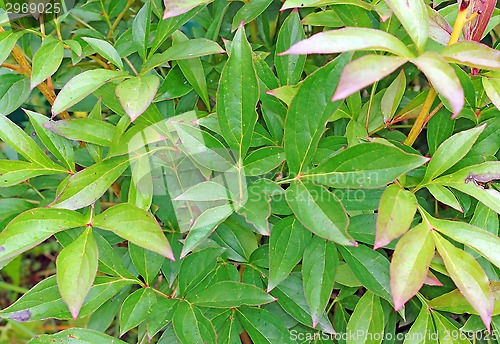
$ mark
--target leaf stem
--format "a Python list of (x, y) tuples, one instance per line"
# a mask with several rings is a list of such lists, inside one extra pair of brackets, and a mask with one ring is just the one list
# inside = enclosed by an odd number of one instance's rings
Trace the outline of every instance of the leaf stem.
[[(414, 123), (412, 128), (407, 138), (404, 143), (409, 146), (412, 146), (425, 125), (430, 119), (438, 110), (434, 111), (430, 115), (429, 112), (435, 99), (437, 95), (436, 90), (431, 86), (430, 91), (418, 116)], [(460, 7), (448, 44), (448, 46), (454, 44), (458, 41), (461, 32), (463, 28), (467, 21), (467, 16), (469, 4), (467, 4), (467, 7)]]

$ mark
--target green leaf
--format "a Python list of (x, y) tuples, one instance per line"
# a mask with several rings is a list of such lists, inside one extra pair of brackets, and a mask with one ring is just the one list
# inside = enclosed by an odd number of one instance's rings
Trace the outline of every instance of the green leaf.
[(27, 200), (16, 198), (2, 198), (0, 201), (0, 220), (2, 221), (9, 217), (14, 216), (12, 215), (17, 215), (24, 211), (35, 207), (35, 205)]
[(217, 259), (225, 249), (218, 247), (209, 247), (196, 252), (191, 253), (182, 259), (179, 274), (178, 281), (179, 295), (185, 296), (187, 292), (194, 289), (215, 267)]
[(172, 1), (164, 1), (165, 7), (164, 15), (163, 16), (163, 20), (183, 14), (198, 6), (208, 4), (214, 0), (174, 0)]
[(306, 61), (306, 56), (280, 55), (277, 53), (287, 50), (294, 44), (306, 38), (298, 11), (292, 11), (285, 20), (281, 26), (276, 43), (275, 66), (281, 85), (295, 85), (300, 81), (302, 72)]
[(453, 221), (434, 218), (427, 214), (426, 219), (433, 228), (450, 238), (466, 245), (478, 252), (498, 267), (500, 268), (500, 238), (495, 234), (471, 224), (460, 221)]
[(202, 313), (196, 306), (194, 306), (187, 302), (179, 302), (178, 306), (173, 316), (173, 327), (177, 336), (181, 343), (215, 343), (215, 331), (212, 324)]
[(455, 121), (451, 119), (448, 109), (442, 108), (429, 120), (427, 128), (427, 141), (429, 148), (429, 154), (433, 155), (437, 149), (445, 140), (453, 135), (455, 125)]
[(92, 229), (89, 225), (86, 230), (74, 241), (63, 249), (59, 254), (56, 261), (57, 271), (57, 282), (62, 298), (68, 306), (75, 320), (86, 297), (94, 281), (98, 265), (98, 249), (97, 244), (94, 238)]
[(498, 109), (500, 109), (500, 78), (482, 78), (482, 84), (485, 91), (488, 97), (493, 104)]
[(224, 308), (232, 308), (239, 307), (243, 305), (252, 306), (257, 306), (275, 301), (275, 299), (261, 289), (253, 285), (232, 281), (223, 281), (213, 284), (212, 284), (203, 290), (194, 294), (187, 294), (186, 299), (190, 302), (197, 306), (203, 307)]
[(482, 321), (489, 330), (490, 326), (494, 303), (494, 299), (488, 283), (488, 278), (477, 261), (471, 256), (462, 250), (457, 248), (447, 241), (434, 231), (433, 232), (437, 249), (445, 264), (446, 269), (459, 290), (481, 317)]
[(81, 118), (77, 119), (73, 119), (53, 121), (43, 124), (44, 127), (57, 134), (72, 140), (88, 142), (102, 146), (108, 146), (110, 145), (116, 130), (115, 126), (107, 122), (100, 120), (88, 118)]
[(25, 211), (10, 221), (2, 232), (0, 232), (0, 261), (12, 258), (25, 251), (37, 245), (50, 237), (54, 234), (63, 230), (87, 225), (87, 221), (83, 215), (71, 210), (43, 208), (38, 208)]
[(349, 220), (345, 211), (342, 205), (336, 196), (327, 189), (309, 182), (296, 181), (292, 181), (286, 191), (286, 200), (299, 221), (308, 229), (315, 234), (325, 239), (334, 241), (342, 245), (355, 246), (358, 245), (347, 232)]
[(264, 309), (249, 307), (238, 308), (238, 318), (254, 343), (267, 343), (272, 344), (276, 343), (285, 344), (293, 343), (289, 332), (281, 320), (274, 314)]
[(388, 123), (393, 117), (396, 112), (405, 92), (407, 83), (405, 73), (403, 69), (401, 71), (391, 84), (389, 86), (386, 91), (382, 97), (381, 104), (381, 109), (385, 123)]
[(21, 30), (19, 31), (8, 31), (0, 33), (0, 63), (2, 63), (8, 58), (18, 39), (24, 35), (28, 31)]
[(485, 188), (479, 184), (483, 181), (490, 181), (496, 179), (500, 176), (500, 162), (496, 161), (489, 161), (478, 165), (474, 165), (466, 167), (456, 172), (440, 177), (433, 181), (434, 183), (451, 187), (474, 197), (487, 206), (496, 212), (500, 214), (500, 192), (499, 192), (493, 188)]
[[(294, 175), (298, 174), (311, 163), (315, 154), (317, 146), (324, 132), (326, 123), (334, 112), (340, 107), (340, 102), (331, 103), (331, 98), (333, 94), (333, 90), (338, 82), (343, 69), (350, 57), (346, 54), (340, 56), (305, 79), (302, 83), (291, 103), (285, 123), (284, 144), (286, 158), (290, 172)], [(304, 112), (304, 108), (310, 109)], [(312, 113), (316, 114), (313, 116), (309, 115)]]
[(304, 251), (311, 236), (309, 232), (292, 216), (281, 220), (273, 226), (269, 242), (269, 278), (267, 291), (270, 291), (287, 277), (302, 258)]
[(0, 77), (0, 114), (6, 116), (13, 112), (26, 102), (30, 96), (31, 92), (29, 84), (29, 79), (23, 75), (11, 74), (2, 74)]
[[(227, 312), (220, 316), (216, 319), (214, 319), (214, 326), (217, 332), (217, 340), (222, 343), (233, 344), (240, 344), (241, 340), (239, 335), (243, 330), (242, 326), (236, 315), (236, 310), (232, 310), (229, 312)], [(219, 319), (224, 317), (224, 320), (221, 320), (222, 324), (221, 326), (217, 326), (215, 322)]]
[(129, 272), (122, 259), (120, 255), (111, 245), (105, 238), (98, 234), (94, 233), (94, 236), (98, 246), (99, 254), (99, 271), (107, 274), (112, 275), (126, 279), (136, 279), (136, 277)]
[[(7, 319), (11, 319), (20, 322), (41, 320), (50, 318), (63, 319), (72, 319), (72, 316), (67, 306), (62, 299), (58, 288), (55, 275), (45, 279), (33, 287), (13, 304), (7, 308), (0, 311), (0, 316)], [(87, 296), (79, 314), (81, 318), (93, 312), (97, 309), (105, 302), (115, 295), (126, 286), (135, 283), (135, 281), (127, 279), (97, 276), (92, 287)]]
[(415, 196), (412, 192), (408, 191), (396, 184), (390, 184), (381, 196), (378, 212), (376, 227), (376, 238), (374, 246), (375, 249), (385, 246), (408, 230), (412, 222), (417, 209), (417, 200)]
[(144, 279), (148, 285), (152, 285), (160, 270), (165, 261), (164, 257), (154, 252), (141, 247), (136, 245), (132, 243), (129, 243), (129, 251), (130, 257), (135, 267), (139, 273)]
[(230, 56), (222, 71), (218, 90), (217, 109), (217, 115), (222, 135), (230, 147), (238, 153), (238, 157), (243, 159), (248, 151), (257, 119), (256, 106), (259, 99), (259, 89), (257, 75), (253, 63), (251, 47), (246, 38), (244, 27), (240, 27), (236, 33), (231, 46)]
[(258, 149), (252, 152), (245, 158), (243, 162), (245, 174), (247, 176), (260, 176), (265, 174), (275, 169), (285, 160), (284, 151), (282, 147), (267, 146)]
[(111, 70), (98, 69), (94, 70), (89, 70), (75, 76), (68, 82), (58, 94), (52, 107), (52, 114), (54, 116), (68, 109), (105, 84), (114, 80), (127, 77), (128, 73)]
[(215, 230), (218, 225), (234, 212), (234, 207), (230, 204), (225, 204), (213, 207), (206, 210), (196, 219), (189, 231), (188, 235), (185, 240), (183, 248), (180, 257), (182, 258), (199, 245)]
[(298, 91), (298, 89), (301, 84), (300, 82), (299, 84), (292, 86), (286, 85), (266, 92), (266, 94), (273, 96), (279, 99), (289, 106), (294, 98)]
[(250, 185), (247, 190), (248, 198), (242, 207), (236, 210), (238, 213), (244, 216), (247, 222), (255, 226), (256, 230), (263, 235), (269, 236), (270, 231), (268, 219), (271, 214), (271, 197), (275, 195), (280, 195), (284, 193), (284, 190), (275, 183), (269, 179), (261, 178)]
[(432, 312), (432, 317), (434, 321), (435, 327), (438, 334), (439, 344), (470, 344), (466, 334), (462, 332), (445, 317), (438, 312)]
[(147, 56), (147, 51), (149, 43), (150, 30), (151, 14), (151, 7), (152, 1), (147, 1), (141, 8), (138, 12), (134, 19), (132, 26), (132, 35), (135, 46), (139, 55), (144, 62)]
[(359, 245), (358, 247), (338, 246), (337, 247), (344, 259), (348, 264), (357, 278), (367, 289), (390, 302), (392, 302), (392, 297), (390, 293), (390, 275), (389, 277), (390, 264), (386, 257), (380, 253), (364, 245)]
[(40, 147), (36, 144), (34, 140), (27, 135), (21, 128), (5, 116), (0, 116), (0, 139), (3, 141), (18, 153), (26, 159), (42, 167), (62, 172), (67, 172), (64, 168), (50, 160)]
[(386, 0), (387, 5), (390, 7), (410, 36), (415, 44), (419, 52), (423, 52), (429, 35), (429, 17), (426, 5), (423, 0), (408, 0), (404, 2), (396, 0)]
[(50, 40), (41, 46), (33, 56), (32, 70), (30, 88), (32, 89), (52, 75), (57, 71), (62, 61), (64, 54), (64, 45), (62, 41), (56, 40)]
[(146, 75), (134, 77), (123, 81), (115, 88), (116, 95), (128, 116), (129, 116), (132, 122), (143, 113), (149, 106), (155, 97), (160, 85), (160, 80), (156, 75), (150, 74), (146, 74)]
[(448, 46), (439, 53), (449, 62), (466, 65), (472, 67), (484, 69), (496, 70), (500, 70), (500, 51), (491, 48), (478, 42), (468, 41), (462, 41)]
[(272, 0), (254, 0), (244, 4), (233, 17), (231, 30), (233, 31), (237, 29), (239, 25), (243, 22), (243, 24), (247, 24), (259, 16), (272, 2)]
[(123, 69), (123, 63), (119, 54), (113, 46), (109, 43), (103, 40), (98, 39), (89, 37), (81, 37), (86, 42), (100, 55), (116, 66), (120, 69)]
[(400, 149), (390, 144), (383, 144), (379, 142), (362, 143), (348, 148), (328, 159), (312, 170), (307, 171), (303, 178), (309, 180), (320, 183), (324, 185), (339, 188), (374, 188), (382, 186), (392, 182), (403, 174), (424, 164), (429, 159), (419, 155), (407, 153)]
[(43, 175), (50, 175), (57, 174), (68, 171), (62, 171), (58, 169), (50, 169), (46, 167), (33, 163), (17, 160), (0, 160), (0, 186), (5, 187), (12, 186), (31, 178)]
[(26, 109), (25, 112), (28, 116), (35, 130), (37, 135), (48, 150), (60, 161), (73, 172), (75, 168), (73, 147), (70, 141), (52, 132), (45, 127), (45, 125), (51, 122), (46, 116)]
[(443, 173), (458, 162), (468, 153), (479, 136), (485, 128), (485, 124), (478, 127), (460, 132), (450, 137), (441, 144), (437, 149), (428, 165), (424, 178), (423, 183), (430, 181)]
[(399, 240), (392, 258), (390, 273), (391, 275), (391, 292), (394, 300), (395, 310), (399, 310), (410, 299), (420, 290), (426, 278), (430, 263), (434, 256), (435, 249), (431, 230), (427, 224), (421, 223), (407, 233)]
[(150, 213), (131, 204), (126, 203), (122, 203), (107, 209), (102, 213), (94, 217), (93, 222), (93, 226), (103, 229), (111, 231), (121, 237), (137, 245), (162, 255), (172, 260), (175, 260), (170, 245), (161, 228), (155, 219)]
[(335, 244), (331, 242), (326, 241), (318, 236), (314, 236), (305, 249), (302, 261), (302, 269), (304, 290), (306, 298), (311, 310), (312, 324), (312, 328), (316, 326), (324, 312), (332, 294), (338, 263), (338, 256)]
[(174, 312), (178, 304), (179, 300), (171, 298), (162, 298), (157, 299), (155, 303), (151, 307), (148, 316), (146, 320), (146, 324), (148, 335), (151, 338), (157, 334), (165, 325), (165, 324), (170, 323)]
[(410, 61), (417, 66), (425, 75), (436, 91), (444, 97), (450, 104), (453, 114), (453, 118), (459, 114), (464, 105), (464, 92), (459, 79), (454, 70), (446, 61), (442, 56), (434, 52), (428, 51), (415, 58)]
[(125, 344), (125, 342), (116, 338), (94, 330), (81, 328), (72, 328), (50, 335), (45, 334), (43, 335), (37, 336), (28, 342), (30, 344), (50, 344), (54, 343), (67, 344), (93, 344), (97, 343), (102, 344)]
[(215, 137), (197, 127), (179, 122), (174, 122), (173, 124), (185, 149), (185, 155), (188, 156), (202, 166), (213, 171), (222, 172), (230, 171), (233, 167), (233, 160), (227, 148)]
[(199, 38), (195, 39), (191, 39), (187, 41), (178, 43), (172, 46), (160, 54), (154, 55), (148, 59), (141, 69), (141, 75), (145, 74), (149, 71), (159, 66), (163, 65), (172, 60), (180, 60), (187, 59), (209, 55), (223, 53), (225, 52), (217, 43), (203, 38)]
[[(193, 87), (197, 93), (203, 101), (209, 111), (211, 107), (208, 93), (206, 77), (205, 76), (205, 72), (200, 58), (189, 58), (191, 59), (178, 60), (177, 63), (181, 69), (182, 73), (188, 81)], [(188, 41), (188, 39), (181, 31), (177, 31), (172, 34), (174, 46), (177, 44)]]
[(216, 231), (211, 235), (211, 239), (217, 242), (221, 245), (228, 248), (227, 254), (229, 259), (242, 262), (248, 262), (252, 253), (258, 248), (258, 241), (253, 227), (246, 224), (243, 218), (239, 216), (234, 215), (231, 216), (218, 226)]
[(389, 52), (399, 56), (411, 58), (413, 55), (402, 41), (390, 34), (383, 31), (369, 28), (361, 28), (350, 27), (332, 31), (327, 31), (316, 34), (309, 38), (295, 44), (282, 54), (331, 54), (349, 51), (364, 50), (377, 50)]
[(51, 207), (76, 210), (90, 205), (98, 200), (108, 189), (112, 184), (125, 170), (128, 166), (129, 161), (127, 156), (106, 159), (93, 165), (69, 177), (67, 183), (55, 200)]
[(348, 323), (346, 333), (351, 334), (357, 334), (354, 336), (349, 336), (347, 339), (347, 344), (379, 344), (382, 342), (384, 331), (384, 312), (379, 297), (372, 293), (367, 291), (357, 303)]
[(343, 99), (351, 95), (384, 78), (406, 63), (408, 59), (395, 56), (373, 55), (366, 55), (351, 62), (345, 67), (334, 95), (333, 96), (332, 101)]
[(457, 210), (458, 211), (463, 213), (463, 210), (459, 202), (454, 194), (450, 190), (443, 186), (435, 184), (427, 184), (425, 186), (432, 195), (437, 200), (442, 203), (447, 205)]
[(183, 193), (173, 199), (175, 201), (195, 201), (202, 202), (200, 201), (211, 202), (227, 200), (232, 200), (236, 197), (230, 193), (232, 192), (224, 186), (216, 182), (212, 181), (204, 181), (193, 186), (184, 191)]
[(435, 333), (434, 324), (431, 315), (427, 306), (426, 305), (422, 305), (421, 309), (415, 321), (411, 327), (403, 343), (404, 344), (437, 344), (437, 338), (432, 338)]
[(142, 288), (130, 294), (124, 301), (120, 311), (120, 336), (121, 336), (128, 331), (142, 323), (146, 318), (151, 307), (156, 301), (156, 295), (151, 288)]

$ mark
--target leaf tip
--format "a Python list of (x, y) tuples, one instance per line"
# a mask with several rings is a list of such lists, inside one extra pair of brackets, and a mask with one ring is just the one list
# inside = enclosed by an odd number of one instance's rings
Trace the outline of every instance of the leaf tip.
[(404, 306), (404, 302), (401, 302), (401, 300), (394, 299), (393, 302), (394, 300), (394, 309), (396, 312), (403, 308)]
[(70, 310), (70, 312), (74, 320), (75, 320), (79, 317), (78, 316), (80, 309), (80, 307), (79, 306), (74, 308), (72, 307)]
[(266, 291), (267, 294), (268, 292), (268, 294), (275, 288), (277, 284), (273, 282), (269, 281), (268, 284)]
[(342, 92), (338, 92), (338, 89), (334, 94), (331, 100), (333, 102), (344, 99), (345, 97), (345, 96)]

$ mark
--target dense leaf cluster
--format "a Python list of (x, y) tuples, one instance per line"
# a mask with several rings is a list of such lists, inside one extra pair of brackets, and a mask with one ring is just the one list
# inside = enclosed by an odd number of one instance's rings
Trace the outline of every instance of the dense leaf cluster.
[[(0, 267), (14, 303), (0, 311), (6, 325), (0, 333), (14, 342), (45, 343), (326, 343), (492, 343), (500, 334), (500, 243), (499, 232), (500, 181), (500, 53), (495, 28), (500, 20), (494, 1), (376, 0), (254, 0), (241, 2), (222, 0), (91, 0), (81, 1), (57, 15), (8, 20), (9, 1), (0, 3)], [(46, 246), (55, 247), (55, 271), (28, 290), (14, 284), (23, 277), (21, 261)]]

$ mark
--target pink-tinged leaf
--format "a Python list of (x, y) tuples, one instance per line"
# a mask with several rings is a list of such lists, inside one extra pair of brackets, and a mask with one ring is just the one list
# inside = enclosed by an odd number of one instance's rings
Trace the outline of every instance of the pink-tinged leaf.
[(371, 55), (367, 55), (351, 62), (345, 67), (337, 88), (335, 93), (333, 96), (332, 101), (343, 99), (352, 94), (370, 85), (375, 82), (380, 80), (393, 72), (407, 61), (407, 59), (393, 56)]
[[(477, 312), (470, 304), (460, 292), (459, 290), (455, 289), (452, 291), (437, 297), (429, 301), (428, 305), (431, 309), (448, 312), (456, 314), (462, 314), (464, 313), (477, 315)], [(490, 288), (494, 296), (495, 303), (492, 315), (496, 316), (500, 314), (500, 282), (490, 282)]]
[(423, 51), (429, 35), (429, 17), (426, 5), (425, 5), (424, 0), (407, 0), (403, 1), (399, 0), (384, 0), (393, 11), (409, 35), (419, 51)]
[(378, 50), (390, 52), (396, 55), (407, 57), (412, 57), (414, 56), (408, 49), (404, 43), (394, 36), (383, 31), (367, 28), (357, 28), (350, 27), (332, 31), (327, 31), (316, 34), (307, 39), (294, 44), (291, 48), (281, 54), (328, 54), (339, 53), (348, 51), (363, 50)]
[(464, 105), (464, 92), (459, 79), (454, 70), (439, 54), (432, 52), (425, 52), (425, 53), (414, 59), (411, 62), (415, 64), (425, 75), (439, 94), (441, 94), (450, 104), (453, 114), (455, 118), (462, 109)]
[(399, 310), (410, 299), (419, 291), (427, 277), (429, 266), (434, 254), (435, 249), (434, 242), (429, 226), (425, 223), (421, 223), (403, 236), (399, 241), (397, 245), (392, 259), (390, 271), (391, 277), (391, 293), (393, 298), (395, 310)]
[(164, 12), (163, 19), (174, 17), (185, 13), (194, 8), (200, 5), (208, 4), (214, 0), (164, 0), (165, 9)]
[(445, 18), (438, 12), (433, 9), (428, 8), (429, 18), (429, 38), (443, 45), (447, 45), (448, 43), (453, 29)]
[(393, 240), (400, 236), (408, 230), (410, 226), (417, 209), (417, 199), (413, 193), (402, 188), (396, 184), (391, 184), (384, 192), (381, 197), (376, 224), (376, 239), (374, 245), (374, 249), (380, 248), (388, 244)]
[(500, 51), (491, 48), (483, 44), (470, 41), (463, 41), (447, 47), (440, 54), (449, 62), (465, 65), (472, 67), (494, 70), (500, 70)]
[(431, 226), (448, 237), (458, 242), (462, 243), (476, 251), (482, 255), (495, 265), (500, 268), (500, 239), (497, 235), (477, 226), (460, 221), (453, 221), (434, 218), (429, 215), (424, 213), (427, 220)]
[(115, 93), (125, 111), (130, 118), (132, 122), (144, 112), (152, 102), (160, 85), (160, 79), (156, 76), (151, 74), (147, 74), (140, 77), (139, 76), (125, 80), (116, 87)]
[(429, 270), (424, 282), (424, 284), (431, 286), (443, 286), (442, 282)]
[(482, 81), (483, 87), (488, 97), (493, 104), (497, 109), (500, 109), (500, 78), (482, 78)]
[(435, 231), (433, 231), (436, 246), (439, 253), (443, 260), (447, 270), (458, 289), (480, 316), (487, 329), (490, 329), (492, 315), (494, 304), (494, 298), (489, 286), (488, 279), (478, 262), (470, 255), (461, 249), (457, 248), (441, 236)]

